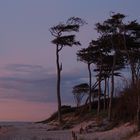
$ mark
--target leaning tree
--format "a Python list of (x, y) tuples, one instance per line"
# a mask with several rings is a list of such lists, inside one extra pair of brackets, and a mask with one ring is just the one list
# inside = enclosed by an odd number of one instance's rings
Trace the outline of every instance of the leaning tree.
[(72, 17), (70, 18), (65, 22), (67, 23), (60, 23), (57, 25), (50, 28), (50, 32), (54, 38), (52, 41), (52, 43), (56, 45), (56, 57), (57, 73), (57, 94), (58, 110), (58, 120), (60, 124), (62, 122), (61, 107), (61, 97), (60, 90), (61, 76), (62, 66), (62, 62), (60, 65), (60, 57), (59, 59), (60, 51), (66, 46), (67, 46), (71, 47), (76, 45), (76, 46), (80, 45), (80, 42), (75, 39), (75, 34), (73, 33), (79, 32), (80, 25), (81, 26), (85, 24), (85, 21), (80, 18), (76, 17)]
[(88, 93), (89, 89), (89, 85), (86, 83), (80, 83), (82, 84), (75, 85), (73, 88), (72, 92), (74, 96), (75, 101), (76, 101), (77, 106), (78, 108), (81, 104), (83, 97)]
[(78, 61), (81, 61), (87, 64), (89, 76), (89, 84), (88, 82), (89, 86), (89, 99), (88, 97), (89, 101), (89, 111), (91, 111), (92, 107), (92, 100), (91, 102), (92, 94), (92, 79), (91, 64), (94, 64), (92, 63), (96, 62), (97, 54), (98, 56), (97, 49), (96, 47), (92, 47), (90, 42), (89, 47), (85, 48), (82, 49), (77, 52), (77, 55)]

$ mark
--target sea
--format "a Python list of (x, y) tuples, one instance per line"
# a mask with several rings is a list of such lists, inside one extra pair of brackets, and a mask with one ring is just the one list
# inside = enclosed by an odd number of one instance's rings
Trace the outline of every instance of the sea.
[(30, 124), (33, 124), (33, 122), (29, 122), (19, 121), (0, 121), (0, 126), (22, 126)]

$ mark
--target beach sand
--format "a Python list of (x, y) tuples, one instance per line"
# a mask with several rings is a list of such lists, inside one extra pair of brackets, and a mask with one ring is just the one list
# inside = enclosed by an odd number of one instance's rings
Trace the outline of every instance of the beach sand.
[(46, 125), (42, 124), (29, 124), (27, 125), (12, 126), (6, 127), (8, 126), (3, 126), (0, 130), (0, 140), (69, 140), (73, 139), (71, 137), (71, 131), (67, 130), (53, 131), (47, 131), (54, 128), (53, 127), (53, 126)]
[[(45, 124), (29, 124), (25, 125), (9, 126), (4, 126), (0, 128), (0, 140), (73, 140), (72, 135), (72, 131), (75, 131), (78, 140), (121, 140), (125, 138), (129, 139), (129, 137), (130, 135), (134, 133), (136, 126), (128, 123), (123, 125), (122, 125), (111, 130), (100, 132), (96, 132), (79, 134), (78, 131), (82, 125), (86, 125), (84, 124), (78, 125), (74, 128), (70, 130), (52, 130), (56, 127)], [(139, 136), (130, 139), (131, 140), (139, 140), (140, 138)]]

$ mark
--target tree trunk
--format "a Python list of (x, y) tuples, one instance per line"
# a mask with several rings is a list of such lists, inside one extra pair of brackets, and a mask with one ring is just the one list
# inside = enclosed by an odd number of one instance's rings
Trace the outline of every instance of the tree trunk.
[(57, 44), (56, 49), (56, 58), (57, 72), (57, 96), (58, 110), (58, 121), (60, 125), (62, 121), (61, 110), (61, 99), (60, 90), (61, 76), (62, 64), (60, 67), (59, 60), (59, 47)]
[(91, 73), (90, 62), (88, 65), (89, 77), (89, 111), (93, 110), (92, 109), (92, 103), (91, 99), (92, 95), (91, 88), (92, 84), (91, 86), (92, 82), (92, 80)]
[(107, 78), (105, 76), (104, 85), (104, 112), (106, 109), (106, 97), (107, 85)]
[(132, 82), (131, 80), (132, 83), (130, 84), (134, 85), (135, 83), (135, 69), (134, 64), (132, 60), (128, 49), (127, 50), (126, 41), (125, 34), (126, 36), (125, 30), (124, 28), (123, 40), (124, 42), (124, 48), (126, 52), (129, 62), (131, 71), (131, 78)]
[(110, 86), (109, 82), (110, 80), (108, 76), (107, 81), (107, 111), (109, 108), (109, 98), (110, 88), (109, 84)]
[(109, 104), (108, 117), (108, 118), (111, 122), (112, 119), (112, 106), (114, 91), (114, 72), (116, 61), (116, 54), (114, 54), (113, 61), (112, 71), (111, 80), (111, 90)]
[(132, 84), (131, 82), (132, 86), (134, 86), (135, 80), (134, 75), (134, 71), (132, 67), (133, 66), (129, 66), (131, 67), (131, 78), (132, 82), (131, 80)]
[[(140, 131), (140, 96), (138, 95), (138, 107), (137, 107), (137, 130)], [(139, 93), (138, 93), (139, 94)]]
[(137, 103), (138, 101), (137, 106), (137, 130), (140, 131), (140, 96), (139, 85), (140, 83), (138, 78), (136, 81), (136, 85), (137, 99)]
[(100, 104), (101, 91), (101, 81), (99, 81), (98, 90), (98, 103), (97, 114), (99, 117), (100, 110), (100, 106), (101, 102)]
[(98, 103), (97, 114), (99, 117), (100, 110), (100, 106), (101, 102), (100, 104), (101, 92), (101, 73), (102, 69), (100, 65), (99, 79), (98, 92)]

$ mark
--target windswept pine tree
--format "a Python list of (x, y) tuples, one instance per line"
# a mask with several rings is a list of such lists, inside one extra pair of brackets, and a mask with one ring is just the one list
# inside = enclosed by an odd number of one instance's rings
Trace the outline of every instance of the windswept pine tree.
[(78, 108), (81, 104), (81, 102), (83, 98), (89, 91), (89, 85), (86, 83), (80, 83), (82, 84), (75, 85), (73, 88), (72, 92), (74, 96), (77, 106)]
[(73, 46), (77, 46), (81, 45), (80, 42), (75, 39), (75, 34), (73, 33), (79, 32), (79, 30), (80, 26), (84, 25), (86, 22), (80, 18), (76, 17), (72, 17), (70, 18), (65, 22), (67, 23), (61, 23), (57, 25), (50, 28), (50, 32), (54, 38), (52, 41), (52, 43), (56, 45), (56, 57), (57, 73), (57, 93), (58, 109), (58, 120), (60, 124), (62, 122), (61, 107), (61, 92), (60, 88), (61, 80), (62, 62), (60, 65), (60, 60), (59, 55), (61, 50), (66, 46), (73, 47)]
[(100, 24), (99, 22), (96, 26), (97, 31), (101, 34), (102, 38), (106, 40), (106, 42), (108, 43), (104, 44), (104, 48), (108, 50), (112, 56), (111, 79), (111, 86), (110, 99), (109, 106), (108, 117), (110, 121), (112, 118), (112, 102), (114, 94), (114, 72), (118, 65), (117, 64), (117, 59), (120, 58), (121, 56), (121, 59), (119, 59), (120, 61), (120, 65), (123, 61), (123, 55), (122, 58), (121, 55), (120, 51), (123, 46), (122, 47), (122, 43), (120, 39), (120, 25), (125, 16), (124, 15), (119, 13), (115, 14), (113, 13), (110, 18), (106, 20), (102, 23)]
[(96, 62), (97, 54), (98, 56), (97, 52), (97, 48), (93, 47), (91, 47), (91, 43), (90, 43), (88, 48), (84, 48), (78, 51), (77, 54), (78, 61), (81, 61), (87, 64), (89, 76), (89, 84), (88, 82), (89, 86), (89, 99), (88, 97), (89, 101), (89, 111), (91, 111), (92, 107), (92, 100), (91, 102), (92, 96), (92, 79), (91, 64), (94, 64), (92, 63)]

